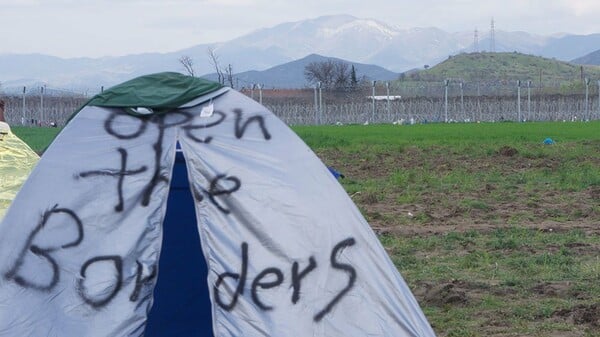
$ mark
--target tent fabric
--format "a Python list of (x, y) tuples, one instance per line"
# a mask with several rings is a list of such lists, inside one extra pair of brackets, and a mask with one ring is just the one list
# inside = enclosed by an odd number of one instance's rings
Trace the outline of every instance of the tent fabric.
[[(173, 174), (177, 143), (185, 160), (203, 261), (187, 259), (190, 268), (205, 262), (208, 276), (197, 285), (209, 290), (211, 318), (210, 325), (191, 315), (189, 332), (204, 328), (202, 336), (230, 337), (245, 336), (329, 336), (435, 336), (411, 292), (362, 215), (329, 170), (288, 127), (264, 107), (232, 89), (223, 94), (195, 106), (141, 118), (126, 114), (121, 108), (86, 106), (58, 135), (16, 197), (0, 228), (0, 336), (142, 336), (152, 314), (153, 298), (158, 296), (162, 265), (164, 222)], [(178, 332), (168, 336), (197, 336)], [(186, 278), (185, 263), (180, 278)]]
[(11, 132), (9, 125), (4, 122), (0, 122), (0, 220), (3, 218), (4, 214), (31, 171), (39, 159), (39, 156), (24, 142)]

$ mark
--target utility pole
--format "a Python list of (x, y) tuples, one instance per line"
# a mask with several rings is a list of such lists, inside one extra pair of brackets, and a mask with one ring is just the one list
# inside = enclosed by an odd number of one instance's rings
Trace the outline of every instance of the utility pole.
[(479, 29), (475, 28), (474, 33), (473, 51), (473, 52), (478, 53), (479, 51), (479, 35), (478, 30)]

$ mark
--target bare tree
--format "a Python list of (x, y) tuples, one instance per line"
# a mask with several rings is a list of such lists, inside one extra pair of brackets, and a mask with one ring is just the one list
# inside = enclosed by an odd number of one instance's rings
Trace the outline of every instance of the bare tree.
[(191, 77), (195, 76), (195, 72), (193, 66), (194, 65), (193, 60), (192, 58), (186, 55), (179, 57), (179, 61), (183, 66), (188, 75), (193, 76)]
[(351, 74), (349, 68), (348, 63), (342, 62), (336, 62), (334, 65), (334, 84), (335, 88), (346, 88), (350, 85), (351, 79)]
[(218, 78), (218, 82), (221, 84), (225, 84), (225, 77), (219, 63), (218, 55), (215, 52), (214, 48), (210, 47), (209, 47), (207, 51), (208, 55), (209, 55), (209, 59), (216, 72)]
[(309, 83), (315, 83), (320, 82), (323, 88), (328, 89), (336, 88), (337, 89), (345, 88), (349, 86), (351, 79), (351, 73), (349, 69), (349, 65), (347, 63), (340, 61), (329, 60), (321, 62), (311, 62), (305, 67), (304, 72), (305, 77)]

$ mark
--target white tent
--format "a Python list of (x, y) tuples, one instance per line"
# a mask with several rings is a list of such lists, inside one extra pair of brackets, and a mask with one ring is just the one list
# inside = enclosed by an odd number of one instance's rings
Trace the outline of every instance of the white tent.
[[(275, 336), (279, 337), (318, 336), (435, 336), (413, 296), (359, 210), (321, 161), (290, 129), (263, 106), (236, 91), (173, 73), (161, 73), (138, 78), (107, 91), (80, 110), (51, 144), (10, 207), (0, 227), (0, 336), (36, 337), (137, 336), (152, 336), (153, 298), (157, 299), (162, 272), (171, 266), (162, 263), (168, 249), (162, 244), (163, 230), (177, 222), (162, 225), (167, 213), (175, 211), (168, 203), (171, 183), (181, 173), (173, 170), (178, 147), (184, 156), (195, 213), (195, 237), (200, 239), (202, 252), (197, 259), (183, 257), (187, 267), (206, 264), (207, 274), (196, 286), (208, 290), (209, 322), (194, 316), (161, 336)], [(176, 316), (184, 316), (188, 304), (178, 307)], [(174, 214), (174, 218), (184, 222), (190, 218)], [(185, 279), (191, 276), (184, 271), (177, 277)]]

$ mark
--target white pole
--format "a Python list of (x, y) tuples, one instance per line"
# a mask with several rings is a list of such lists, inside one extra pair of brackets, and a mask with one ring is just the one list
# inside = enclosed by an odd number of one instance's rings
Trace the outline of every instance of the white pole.
[(448, 89), (449, 81), (447, 78), (444, 82), (445, 90), (445, 122), (448, 123)]
[(463, 82), (460, 82), (459, 85), (460, 89), (461, 101), (461, 110), (464, 117), (466, 117), (466, 115), (464, 107), (464, 95), (463, 86)]
[(374, 79), (372, 82), (372, 119), (371, 119), (374, 124), (375, 112), (375, 88), (376, 82)]
[(259, 102), (262, 106), (262, 84), (260, 84), (258, 85), (259, 93)]
[(386, 86), (387, 102), (387, 111), (388, 119), (390, 116), (390, 95), (389, 86), (389, 82), (386, 82)]

